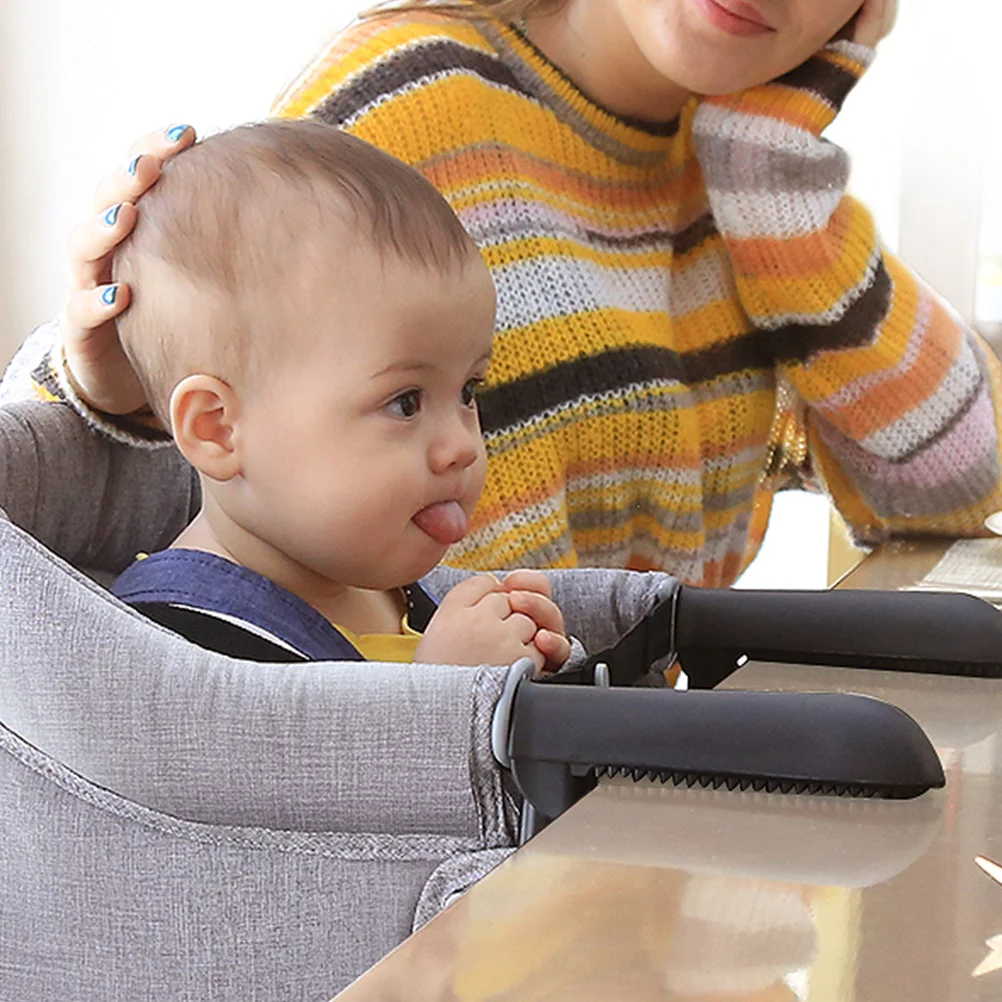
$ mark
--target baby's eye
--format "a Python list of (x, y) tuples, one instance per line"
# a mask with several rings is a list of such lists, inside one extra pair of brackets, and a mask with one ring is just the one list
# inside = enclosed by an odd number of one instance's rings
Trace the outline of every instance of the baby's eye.
[(467, 381), (462, 390), (462, 400), (464, 405), (468, 407), (474, 406), (476, 402), (476, 396), (479, 389), (483, 382), (483, 378), (476, 377)]
[(416, 415), (419, 411), (421, 407), (421, 394), (419, 390), (408, 390), (391, 400), (387, 406), (389, 410), (397, 416), (405, 418), (410, 418)]

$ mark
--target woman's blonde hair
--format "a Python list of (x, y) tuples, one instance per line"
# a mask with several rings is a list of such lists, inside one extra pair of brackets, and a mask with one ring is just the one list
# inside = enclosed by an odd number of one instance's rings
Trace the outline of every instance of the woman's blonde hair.
[(553, 12), (563, 4), (566, 0), (385, 0), (362, 12), (359, 16), (365, 19), (403, 12), (432, 12), (472, 20), (489, 18), (508, 23), (517, 23), (527, 17)]

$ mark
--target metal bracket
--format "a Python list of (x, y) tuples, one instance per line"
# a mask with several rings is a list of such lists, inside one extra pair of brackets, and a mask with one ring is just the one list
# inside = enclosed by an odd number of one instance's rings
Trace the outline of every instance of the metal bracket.
[(511, 667), (505, 681), (504, 687), (493, 714), (491, 726), (491, 745), (494, 758), (504, 769), (510, 769), (511, 763), (508, 749), (512, 708), (516, 691), (520, 683), (527, 678), (531, 678), (535, 671), (535, 665), (531, 658), (526, 657), (518, 660)]

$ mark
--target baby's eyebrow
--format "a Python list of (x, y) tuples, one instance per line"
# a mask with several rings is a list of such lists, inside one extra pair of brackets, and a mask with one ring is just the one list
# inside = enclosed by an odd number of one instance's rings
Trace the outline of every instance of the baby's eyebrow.
[[(374, 380), (386, 375), (394, 375), (415, 372), (433, 370), (438, 367), (435, 363), (415, 359), (411, 360), (401, 360), (391, 363), (372, 374), (370, 378)], [(482, 364), (488, 365), (492, 356), (492, 351), (487, 351), (477, 359), (473, 366), (478, 367)]]
[(385, 375), (433, 369), (435, 365), (429, 362), (413, 360), (407, 361), (399, 361), (389, 364), (373, 374), (370, 378), (375, 379)]

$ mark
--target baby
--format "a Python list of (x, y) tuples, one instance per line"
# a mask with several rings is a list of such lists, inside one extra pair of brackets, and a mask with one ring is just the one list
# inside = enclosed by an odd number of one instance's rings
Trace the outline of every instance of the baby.
[(448, 592), (438, 607), (417, 583), (465, 533), (485, 480), (486, 461), (475, 398), (490, 356), (496, 299), (490, 274), (444, 198), (416, 172), (365, 142), (316, 122), (276, 122), (239, 128), (204, 141), (167, 163), (160, 181), (144, 198), (136, 230), (115, 257), (115, 278), (132, 287), (132, 305), (118, 322), (122, 343), (154, 411), (200, 476), (204, 503), (198, 516), (167, 550), (138, 560), (117, 581), (114, 592), (147, 615), (206, 648), (257, 661), (365, 659), (470, 665), (505, 664), (528, 655), (542, 671), (559, 668), (571, 651), (545, 575), (528, 570), (467, 578)]

